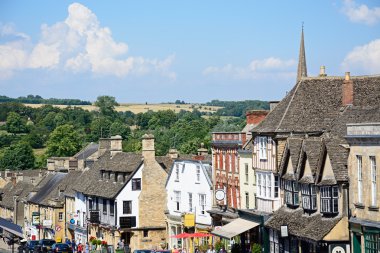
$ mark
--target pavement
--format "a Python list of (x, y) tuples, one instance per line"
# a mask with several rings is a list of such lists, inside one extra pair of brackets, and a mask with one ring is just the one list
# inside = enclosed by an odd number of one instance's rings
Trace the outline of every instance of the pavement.
[[(10, 246), (4, 242), (2, 238), (0, 238), (0, 253), (11, 253), (12, 251), (12, 250), (11, 246)], [(18, 244), (15, 244), (14, 247), (14, 251), (15, 253), (19, 251), (17, 251)]]

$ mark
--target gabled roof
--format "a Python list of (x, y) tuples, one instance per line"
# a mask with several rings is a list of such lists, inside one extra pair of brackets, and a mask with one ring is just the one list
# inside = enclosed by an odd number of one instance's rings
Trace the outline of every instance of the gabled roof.
[(67, 174), (67, 173), (56, 172), (54, 173), (50, 173), (38, 184), (36, 189), (37, 193), (29, 199), (29, 202), (42, 205), (49, 205), (49, 200), (53, 200), (56, 196), (58, 191), (58, 187), (61, 182)]

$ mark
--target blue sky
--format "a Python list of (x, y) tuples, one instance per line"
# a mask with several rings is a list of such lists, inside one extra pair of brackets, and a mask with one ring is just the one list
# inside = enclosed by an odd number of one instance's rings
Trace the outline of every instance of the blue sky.
[(1, 0), (0, 8), (0, 94), (15, 97), (36, 94), (46, 97), (77, 98), (93, 101), (100, 95), (114, 95), (119, 102), (165, 102), (180, 99), (189, 102), (205, 102), (213, 99), (228, 100), (260, 99), (267, 100), (280, 100), (295, 83), (301, 27), (304, 21), (306, 56), (309, 76), (318, 75), (320, 65), (325, 65), (327, 75), (343, 75), (346, 70), (355, 75), (380, 74), (380, 3), (374, 0), (266, 1), (73, 1), (35, 1)]

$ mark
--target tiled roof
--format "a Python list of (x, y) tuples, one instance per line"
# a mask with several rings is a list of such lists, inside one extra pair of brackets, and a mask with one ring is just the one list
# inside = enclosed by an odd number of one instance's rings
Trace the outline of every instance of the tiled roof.
[(22, 198), (26, 197), (33, 188), (34, 187), (32, 184), (21, 181), (17, 182), (14, 186), (13, 182), (8, 182), (10, 183), (6, 184), (2, 190), (3, 195), (2, 196), (2, 201), (0, 201), (0, 206), (13, 210), (14, 206), (14, 197), (17, 196), (20, 198)]
[(33, 203), (44, 205), (49, 205), (49, 200), (55, 200), (58, 196), (58, 187), (64, 179), (67, 174), (67, 173), (56, 172), (54, 173), (50, 173), (38, 184), (37, 188), (38, 190), (35, 195), (30, 198), (29, 201)]
[[(344, 109), (342, 106), (342, 94), (343, 78), (335, 77), (317, 77), (312, 78), (303, 78), (271, 112), (267, 116), (253, 131), (259, 133), (279, 133), (283, 132), (287, 133), (294, 132), (321, 132), (330, 129), (333, 123)], [(376, 106), (380, 104), (380, 76), (375, 76), (371, 77), (352, 77), (354, 94), (353, 99), (353, 105), (363, 107), (372, 106)]]
[(315, 241), (321, 241), (335, 226), (341, 219), (343, 217), (329, 218), (324, 218), (321, 214), (317, 213), (309, 216), (310, 215), (305, 214), (302, 208), (295, 209), (290, 209), (286, 207), (282, 207), (274, 213), (268, 220), (265, 224), (265, 227), (271, 228), (280, 231), (281, 226), (285, 224), (288, 225), (288, 232), (293, 236), (303, 239)]

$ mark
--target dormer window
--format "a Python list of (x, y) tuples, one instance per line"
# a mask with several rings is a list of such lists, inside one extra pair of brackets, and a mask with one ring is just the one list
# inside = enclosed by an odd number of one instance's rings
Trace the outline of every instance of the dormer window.
[(196, 168), (196, 182), (200, 182), (200, 166), (197, 165)]
[(321, 213), (328, 214), (336, 214), (339, 212), (338, 207), (338, 203), (339, 191), (338, 186), (323, 186), (320, 188), (321, 204)]
[(284, 182), (285, 199), (285, 203), (289, 206), (294, 207), (299, 206), (299, 197), (298, 193), (299, 191), (298, 182), (294, 181), (286, 180)]
[(316, 187), (315, 185), (307, 184), (302, 184), (301, 187), (302, 202), (302, 206), (304, 210), (313, 210), (311, 211), (317, 210), (317, 203), (316, 205), (317, 200)]

